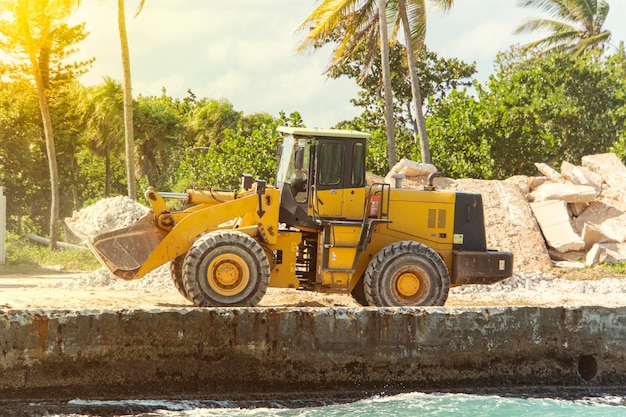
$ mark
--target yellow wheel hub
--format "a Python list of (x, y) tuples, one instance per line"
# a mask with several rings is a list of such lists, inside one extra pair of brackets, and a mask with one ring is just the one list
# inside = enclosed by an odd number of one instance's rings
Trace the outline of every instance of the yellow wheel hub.
[(232, 254), (224, 254), (216, 257), (209, 265), (207, 272), (207, 278), (209, 284), (213, 290), (222, 295), (235, 295), (244, 289), (248, 283), (250, 276), (249, 269), (244, 260), (237, 256)]
[(414, 297), (419, 293), (421, 285), (419, 277), (415, 273), (411, 272), (403, 272), (398, 278), (396, 285), (397, 290), (400, 296), (404, 298), (410, 298)]

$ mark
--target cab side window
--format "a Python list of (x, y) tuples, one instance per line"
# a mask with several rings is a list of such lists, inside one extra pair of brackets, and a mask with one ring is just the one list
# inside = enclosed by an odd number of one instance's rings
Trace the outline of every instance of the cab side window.
[(326, 186), (330, 186), (339, 185), (341, 181), (343, 169), (343, 158), (344, 150), (341, 143), (322, 143), (319, 149), (319, 163), (318, 167), (319, 171), (319, 185)]
[(364, 143), (356, 142), (353, 147), (352, 160), (351, 186), (355, 188), (363, 187), (365, 184), (365, 147)]

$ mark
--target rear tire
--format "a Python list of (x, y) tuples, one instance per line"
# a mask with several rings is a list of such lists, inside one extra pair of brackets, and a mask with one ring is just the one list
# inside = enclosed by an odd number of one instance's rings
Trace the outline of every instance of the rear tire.
[(198, 239), (189, 250), (184, 260), (182, 280), (186, 292), (192, 302), (198, 306), (255, 306), (265, 294), (269, 285), (270, 267), (268, 259), (261, 245), (253, 238), (245, 234), (230, 230), (224, 230), (209, 233)]
[(364, 282), (365, 296), (369, 304), (380, 307), (387, 306), (442, 306), (447, 299), (450, 285), (450, 279), (448, 271), (442, 259), (434, 250), (423, 244), (412, 241), (401, 241), (390, 245), (380, 250), (371, 261), (365, 273)]
[(188, 300), (192, 301), (189, 297), (185, 289), (183, 282), (183, 266), (185, 254), (176, 257), (170, 264), (170, 274), (173, 282), (176, 288), (183, 297)]

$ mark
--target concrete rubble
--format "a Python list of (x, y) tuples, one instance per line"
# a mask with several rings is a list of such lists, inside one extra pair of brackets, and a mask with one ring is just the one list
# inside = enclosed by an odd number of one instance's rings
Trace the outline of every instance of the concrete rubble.
[[(626, 261), (626, 168), (617, 155), (610, 153), (583, 156), (580, 167), (565, 160), (558, 171), (545, 163), (535, 163), (539, 175), (532, 177), (518, 175), (502, 181), (436, 178), (434, 184), (438, 189), (452, 189), (477, 192), (483, 194), (488, 245), (497, 249), (514, 253), (517, 271), (530, 272), (549, 269), (554, 266), (583, 268), (599, 264)], [(389, 180), (392, 174), (404, 173), (403, 187), (420, 188), (426, 183), (425, 177), (431, 172), (430, 166), (424, 164), (423, 173), (413, 176), (409, 174), (419, 171), (419, 163), (403, 160), (393, 168), (385, 179), (393, 185)]]
[(585, 245), (584, 240), (575, 233), (569, 221), (569, 215), (567, 209), (567, 202), (558, 200), (548, 200), (550, 201), (532, 202), (530, 206), (542, 232), (545, 240), (549, 247), (553, 248), (558, 252), (580, 251), (584, 249)]

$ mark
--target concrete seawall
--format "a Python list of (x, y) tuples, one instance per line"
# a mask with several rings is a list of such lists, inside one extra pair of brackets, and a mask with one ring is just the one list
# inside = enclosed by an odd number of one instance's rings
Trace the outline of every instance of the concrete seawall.
[(106, 311), (0, 311), (0, 398), (86, 398), (164, 395), (235, 394), (239, 396), (253, 393), (282, 392), (350, 391), (404, 389), (450, 389), (471, 387), (582, 386), (603, 387), (626, 382), (626, 308), (583, 307), (571, 308), (508, 307), (504, 308), (403, 308), (395, 309), (301, 308), (177, 309)]

